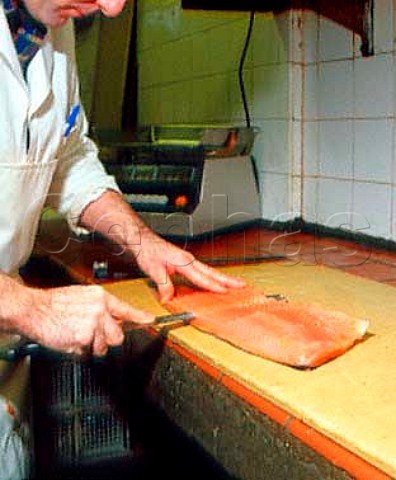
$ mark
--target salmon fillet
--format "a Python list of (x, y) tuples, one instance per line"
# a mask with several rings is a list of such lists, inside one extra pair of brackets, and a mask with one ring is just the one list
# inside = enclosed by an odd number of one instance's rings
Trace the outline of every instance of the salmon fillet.
[(190, 324), (203, 331), (214, 335), (248, 352), (280, 363), (302, 368), (316, 367), (344, 353), (363, 337), (368, 327), (368, 321), (351, 317), (341, 312), (324, 310), (316, 306), (305, 304), (296, 304), (267, 297), (263, 291), (249, 286), (222, 294), (201, 291), (185, 286), (181, 286), (176, 288), (176, 295), (166, 306), (173, 313), (188, 311), (196, 315)]

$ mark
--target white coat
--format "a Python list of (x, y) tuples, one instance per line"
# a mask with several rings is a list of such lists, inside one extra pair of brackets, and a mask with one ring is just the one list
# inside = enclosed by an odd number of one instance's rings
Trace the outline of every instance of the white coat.
[[(96, 146), (86, 137), (87, 123), (82, 111), (78, 118), (77, 127), (65, 142), (63, 138), (67, 120), (74, 106), (80, 103), (74, 53), (74, 39), (72, 23), (49, 33), (43, 46), (35, 55), (29, 66), (25, 80), (19, 63), (2, 4), (0, 2), (0, 270), (10, 274), (16, 274), (19, 268), (27, 259), (31, 252), (42, 210), (46, 204), (56, 208), (67, 217), (71, 226), (76, 227), (81, 213), (87, 204), (96, 199), (107, 189), (118, 189), (113, 178), (107, 175), (98, 159)], [(26, 478), (26, 462), (29, 455), (14, 430), (13, 421), (4, 409), (0, 409), (0, 458), (6, 458), (5, 466), (0, 460), (0, 480), (20, 480)], [(4, 362), (0, 362), (0, 390), (3, 395), (8, 396), (2, 385), (2, 376), (5, 367)], [(6, 404), (0, 397), (0, 407)]]
[(114, 179), (106, 174), (98, 159), (96, 146), (86, 137), (87, 123), (82, 109), (77, 121), (77, 127), (65, 142), (63, 138), (67, 120), (73, 107), (80, 102), (74, 52), (74, 41), (73, 26), (71, 21), (63, 27), (49, 32), (46, 40), (29, 65), (26, 81), (23, 76), (3, 8), (0, 3), (0, 269), (7, 273), (15, 273), (30, 255), (42, 209), (46, 204), (56, 208), (67, 217), (71, 226), (76, 226), (80, 214), (87, 204), (96, 199), (107, 189), (117, 189)]

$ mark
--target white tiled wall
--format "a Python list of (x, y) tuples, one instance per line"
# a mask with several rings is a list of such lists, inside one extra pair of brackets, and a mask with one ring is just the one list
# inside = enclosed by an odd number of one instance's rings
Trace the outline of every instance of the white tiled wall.
[[(284, 220), (297, 216), (334, 227), (358, 230), (368, 234), (396, 240), (395, 111), (394, 21), (396, 13), (396, 0), (375, 0), (375, 56), (361, 58), (359, 37), (340, 25), (309, 11), (289, 11), (281, 15), (257, 14), (252, 39), (245, 66), (245, 81), (253, 124), (258, 128), (254, 154), (260, 177), (263, 211), (263, 218)], [(141, 123), (212, 123), (243, 124), (245, 120), (239, 89), (237, 72), (239, 60), (249, 21), (249, 13), (182, 11), (179, 0), (141, 0), (139, 19), (139, 66), (140, 70), (139, 115)]]
[[(375, 0), (375, 55), (364, 59), (360, 53), (360, 39), (343, 27), (312, 13), (304, 13), (305, 83), (304, 97), (305, 109), (303, 162), (304, 168), (303, 216), (307, 221), (329, 224), (329, 217), (335, 226), (341, 226), (374, 236), (396, 240), (393, 191), (394, 182), (395, 86), (393, 23), (396, 3), (391, 0)], [(336, 215), (350, 209), (350, 226), (344, 225), (343, 214)]]

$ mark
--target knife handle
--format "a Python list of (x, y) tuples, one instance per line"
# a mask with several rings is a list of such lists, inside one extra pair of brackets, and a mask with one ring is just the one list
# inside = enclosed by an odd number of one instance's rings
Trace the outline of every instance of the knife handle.
[(28, 340), (23, 339), (14, 344), (15, 345), (0, 348), (0, 360), (4, 360), (9, 362), (13, 362), (21, 358), (38, 353), (41, 347), (38, 343), (26, 341)]

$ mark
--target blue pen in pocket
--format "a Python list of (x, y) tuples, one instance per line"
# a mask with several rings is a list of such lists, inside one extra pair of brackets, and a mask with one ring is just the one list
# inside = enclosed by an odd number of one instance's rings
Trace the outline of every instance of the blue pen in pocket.
[(70, 134), (74, 126), (75, 126), (76, 120), (80, 111), (80, 105), (78, 104), (73, 107), (73, 108), (67, 120), (64, 135), (64, 139), (66, 140)]

